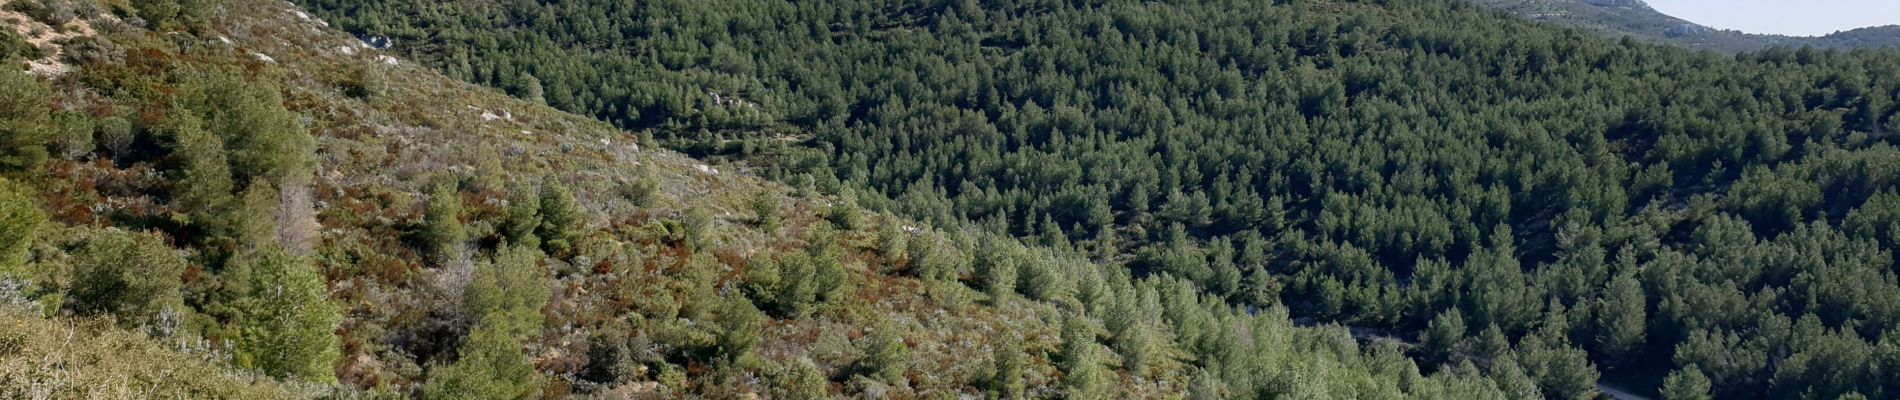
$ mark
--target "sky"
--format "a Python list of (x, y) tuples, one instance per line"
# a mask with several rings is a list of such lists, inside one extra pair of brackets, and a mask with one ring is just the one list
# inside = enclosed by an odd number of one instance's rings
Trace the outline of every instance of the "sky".
[(1801, 36), (1816, 36), (1864, 27), (1900, 24), (1900, 0), (1647, 0), (1651, 7), (1666, 14), (1715, 28), (1738, 30), (1749, 33), (1774, 34)]

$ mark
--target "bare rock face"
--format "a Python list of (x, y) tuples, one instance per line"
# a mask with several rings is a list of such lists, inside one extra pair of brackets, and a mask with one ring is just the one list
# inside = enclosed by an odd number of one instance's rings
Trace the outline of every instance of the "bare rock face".
[(1648, 6), (1641, 0), (1583, 0), (1584, 3), (1602, 7), (1620, 7), (1645, 8)]
[(1678, 37), (1700, 35), (1714, 32), (1714, 29), (1696, 24), (1682, 24), (1669, 28), (1665, 33), (1667, 36), (1673, 38)]

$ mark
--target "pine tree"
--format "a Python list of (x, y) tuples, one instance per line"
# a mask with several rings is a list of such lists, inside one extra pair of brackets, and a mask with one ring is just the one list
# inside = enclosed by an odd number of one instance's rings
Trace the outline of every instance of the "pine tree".
[(1093, 322), (1082, 316), (1069, 316), (1064, 319), (1061, 332), (1062, 344), (1060, 351), (1060, 369), (1063, 373), (1062, 382), (1070, 398), (1103, 398), (1107, 383), (1105, 374), (1110, 373), (1102, 363), (1099, 347), (1095, 339), (1096, 329)]
[(541, 222), (536, 231), (538, 236), (543, 242), (543, 247), (551, 254), (563, 254), (571, 251), (583, 218), (583, 210), (567, 188), (550, 179), (544, 181), (540, 188), (540, 210)]
[(1428, 359), (1440, 364), (1449, 362), (1462, 351), (1461, 348), (1466, 339), (1466, 321), (1458, 309), (1452, 308), (1440, 314), (1431, 321), (1420, 340)]
[(1491, 369), (1492, 379), (1498, 383), (1500, 389), (1511, 399), (1519, 399), (1532, 400), (1545, 398), (1543, 394), (1539, 389), (1537, 383), (1517, 362), (1515, 356), (1506, 356), (1495, 360)]
[(12, 68), (6, 71), (0, 71), (0, 176), (36, 171), (48, 157), (47, 145), (50, 139), (50, 105), (48, 100), (52, 98), (52, 93), (47, 83), (32, 75), (20, 72), (18, 68)]
[(721, 306), (718, 317), (721, 330), (718, 341), (719, 352), (729, 361), (736, 362), (748, 354), (762, 339), (767, 318), (748, 300), (734, 291), (729, 291), (721, 298)]
[(1711, 384), (1709, 380), (1696, 365), (1692, 364), (1670, 373), (1664, 380), (1661, 390), (1661, 398), (1665, 400), (1706, 400), (1710, 399)]
[(976, 255), (973, 267), (984, 292), (989, 294), (994, 304), (1003, 304), (1015, 291), (1019, 262), (1013, 248), (1004, 244), (1002, 240), (991, 237), (982, 238), (981, 250)]
[(781, 225), (780, 195), (769, 191), (762, 191), (753, 196), (749, 204), (754, 214), (754, 224), (764, 231), (769, 234), (776, 232)]
[(1547, 397), (1562, 399), (1586, 399), (1596, 396), (1594, 388), (1599, 374), (1594, 365), (1589, 362), (1586, 352), (1561, 342), (1550, 342), (1537, 334), (1526, 337), (1520, 345), (1521, 353), (1519, 359), (1522, 363), (1527, 374), (1537, 381)]
[(127, 156), (137, 139), (137, 134), (133, 129), (131, 121), (123, 117), (117, 116), (110, 116), (98, 120), (95, 124), (97, 129), (96, 142), (109, 152), (113, 160), (119, 160)]
[(537, 249), (521, 247), (501, 248), (491, 261), (477, 267), (465, 292), (464, 309), (472, 319), (482, 321), (523, 342), (539, 337), (545, 319), (543, 310), (553, 293), (545, 279), (545, 273), (540, 264), (544, 256)]
[(445, 261), (453, 258), (452, 254), (459, 252), (467, 239), (461, 218), (462, 210), (462, 198), (456, 187), (456, 183), (452, 176), (442, 175), (431, 184), (431, 190), (425, 211), (421, 236), (438, 261)]
[(905, 375), (910, 359), (910, 349), (905, 342), (905, 331), (901, 325), (887, 319), (882, 319), (872, 327), (866, 345), (866, 355), (858, 368), (869, 376), (887, 383), (900, 384), (908, 383)]
[(1491, 363), (1506, 357), (1511, 349), (1511, 343), (1499, 327), (1495, 325), (1488, 325), (1477, 337), (1474, 350), (1479, 357), (1487, 363)]
[(1596, 310), (1596, 340), (1598, 349), (1620, 365), (1642, 359), (1640, 352), (1645, 344), (1645, 336), (1647, 316), (1645, 311), (1646, 302), (1641, 285), (1633, 276), (1624, 275), (1612, 280), (1604, 297), (1599, 300)]
[(55, 114), (51, 127), (55, 133), (51, 139), (52, 147), (58, 149), (57, 153), (61, 158), (76, 160), (92, 152), (96, 146), (94, 134), (95, 130), (93, 120), (85, 114), (74, 112), (62, 112)]
[(540, 197), (535, 190), (521, 187), (517, 187), (509, 194), (507, 206), (507, 216), (502, 227), (502, 232), (511, 245), (522, 248), (537, 249), (541, 248), (541, 238), (535, 234), (542, 224)]
[(174, 155), (182, 161), (182, 176), (178, 177), (173, 194), (172, 203), (175, 209), (193, 214), (207, 221), (216, 219), (214, 213), (225, 208), (232, 199), (234, 186), (222, 139), (204, 131), (198, 118), (187, 114), (173, 116), (163, 130), (167, 132), (174, 143)]
[(27, 269), (27, 255), (32, 243), (37, 239), (41, 229), (47, 224), (47, 216), (33, 198), (33, 189), (23, 184), (14, 183), (4, 178), (0, 178), (0, 279), (30, 279), (35, 278)]
[(334, 333), (342, 319), (342, 310), (330, 302), (324, 278), (310, 260), (294, 256), (272, 246), (237, 262), (248, 263), (251, 274), (247, 296), (238, 302), (242, 317), (238, 330), (242, 336), (237, 345), (239, 364), (249, 366), (275, 377), (327, 382), (335, 382), (334, 367), (341, 354), (340, 341)]
[(691, 249), (698, 250), (709, 248), (714, 245), (716, 240), (714, 228), (716, 220), (712, 213), (704, 207), (694, 207), (688, 211), (680, 222), (680, 235), (679, 239)]
[(519, 86), (519, 94), (520, 98), (529, 102), (537, 104), (546, 104), (545, 92), (541, 81), (533, 75), (529, 74), (523, 74)]
[(183, 104), (203, 119), (203, 129), (218, 136), (228, 150), (232, 173), (242, 182), (265, 181), (281, 187), (306, 185), (311, 181), (315, 166), (315, 140), (299, 120), (298, 115), (286, 109), (277, 85), (269, 82), (246, 81), (241, 74), (208, 72), (198, 78), (202, 83), (185, 88)]
[(1026, 386), (1022, 376), (1029, 362), (1021, 341), (1012, 334), (1005, 333), (997, 339), (992, 352), (994, 359), (991, 375), (988, 379), (988, 388), (999, 398), (1011, 399), (1020, 398), (1023, 394)]
[(235, 200), (227, 205), (228, 210), (220, 213), (208, 221), (217, 240), (233, 242), (234, 246), (242, 251), (253, 251), (272, 246), (278, 245), (276, 232), (279, 227), (275, 218), (276, 211), (280, 208), (279, 190), (268, 182), (256, 182), (243, 190)]
[(540, 398), (543, 379), (523, 354), (521, 338), (509, 332), (511, 323), (502, 319), (484, 319), (470, 334), (459, 350), (460, 358), (453, 363), (432, 368), (423, 391), (428, 399), (465, 400), (527, 400)]
[(1159, 366), (1165, 358), (1162, 354), (1166, 338), (1156, 331), (1155, 325), (1162, 322), (1153, 319), (1150, 313), (1138, 304), (1140, 300), (1133, 298), (1118, 300), (1117, 305), (1103, 318), (1107, 329), (1113, 334), (1112, 341), (1113, 349), (1124, 358), (1124, 368), (1136, 374), (1145, 374), (1147, 369)]

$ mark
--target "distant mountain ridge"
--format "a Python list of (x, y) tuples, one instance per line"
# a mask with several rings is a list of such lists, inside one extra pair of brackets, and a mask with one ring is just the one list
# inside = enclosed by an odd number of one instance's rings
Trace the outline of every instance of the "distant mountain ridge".
[(1727, 52), (1753, 51), (1778, 46), (1849, 49), (1860, 48), (1900, 47), (1900, 25), (1861, 28), (1815, 37), (1756, 34), (1710, 27), (1662, 13), (1641, 0), (1471, 0), (1475, 4), (1531, 20), (1551, 22), (1609, 36), (1627, 36), (1646, 41), (1674, 44), (1690, 48)]

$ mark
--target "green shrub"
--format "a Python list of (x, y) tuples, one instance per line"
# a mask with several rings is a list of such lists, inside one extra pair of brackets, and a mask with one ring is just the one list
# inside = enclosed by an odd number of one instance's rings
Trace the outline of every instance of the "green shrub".
[(523, 353), (520, 339), (509, 332), (511, 323), (500, 319), (484, 319), (470, 334), (459, 350), (460, 358), (453, 363), (432, 368), (423, 390), (424, 395), (430, 400), (526, 400), (539, 398), (543, 379)]
[(109, 229), (91, 232), (83, 236), (81, 244), (72, 254), (73, 280), (69, 294), (73, 310), (84, 315), (112, 315), (118, 318), (121, 325), (129, 327), (150, 323), (165, 310), (182, 311), (181, 277), (189, 263), (156, 235)]
[(130, 120), (119, 116), (109, 116), (98, 120), (95, 124), (97, 131), (95, 137), (97, 143), (110, 153), (114, 159), (122, 158), (128, 154), (136, 141), (137, 137)]
[(33, 198), (33, 189), (25, 185), (13, 183), (0, 177), (0, 279), (11, 278), (32, 278), (25, 268), (29, 248), (38, 236), (40, 230), (47, 222), (47, 216)]
[(63, 112), (56, 115), (54, 119), (55, 134), (52, 141), (53, 145), (57, 148), (61, 157), (68, 159), (77, 159), (92, 152), (95, 147), (94, 124), (92, 119), (83, 114), (72, 112)]
[(907, 382), (905, 376), (910, 360), (910, 349), (905, 342), (905, 331), (903, 326), (888, 319), (881, 319), (873, 325), (866, 342), (866, 354), (857, 368), (868, 376), (887, 383), (903, 385)]

